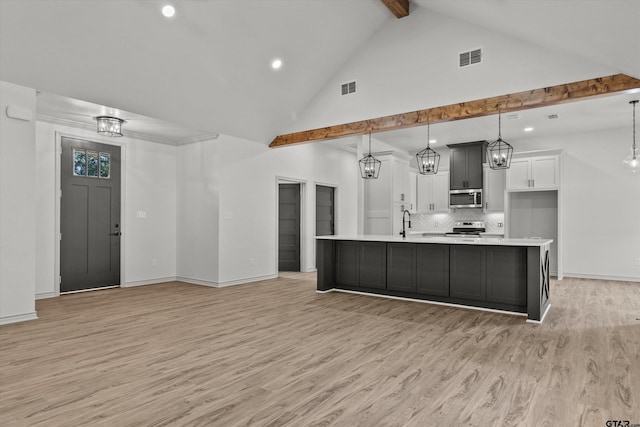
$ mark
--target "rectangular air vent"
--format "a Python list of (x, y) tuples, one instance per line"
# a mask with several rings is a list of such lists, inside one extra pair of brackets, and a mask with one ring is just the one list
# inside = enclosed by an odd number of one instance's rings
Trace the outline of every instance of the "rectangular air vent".
[(557, 119), (559, 116), (556, 114), (551, 114), (547, 116), (549, 120), (550, 119)]
[(341, 85), (341, 95), (346, 95), (357, 92), (356, 91), (356, 81), (352, 81), (352, 82), (345, 83)]
[(477, 49), (460, 53), (459, 56), (459, 67), (463, 67), (475, 64), (482, 63), (482, 48)]

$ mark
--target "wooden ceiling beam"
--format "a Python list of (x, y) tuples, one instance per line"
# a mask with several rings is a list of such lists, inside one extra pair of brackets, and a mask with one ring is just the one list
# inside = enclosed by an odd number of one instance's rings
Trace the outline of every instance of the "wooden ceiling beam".
[(405, 17), (409, 15), (409, 0), (381, 0), (385, 5), (398, 19)]
[(354, 122), (342, 124), (277, 136), (269, 146), (273, 148), (293, 144), (326, 140), (347, 136), (381, 132), (423, 125), (473, 118), (495, 114), (549, 106), (582, 100), (592, 97), (602, 96), (635, 89), (640, 89), (640, 80), (623, 74), (617, 74), (609, 76), (543, 88), (455, 104)]

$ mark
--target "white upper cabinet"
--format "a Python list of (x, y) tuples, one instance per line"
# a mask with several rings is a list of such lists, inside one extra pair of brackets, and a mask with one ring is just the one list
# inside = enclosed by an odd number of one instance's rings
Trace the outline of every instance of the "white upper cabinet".
[(449, 171), (442, 171), (434, 175), (417, 175), (417, 212), (422, 213), (444, 213), (449, 212)]
[(556, 190), (559, 186), (559, 156), (555, 155), (551, 156), (541, 156), (517, 158), (512, 159), (510, 167), (507, 171), (507, 181), (506, 186), (507, 190), (516, 191), (549, 190)]
[[(483, 172), (484, 172), (483, 181), (484, 184), (483, 193), (484, 200), (483, 209), (484, 213), (500, 212), (504, 212), (504, 196), (506, 177), (506, 171), (503, 169), (493, 170), (488, 165), (484, 165)], [(513, 160), (511, 166), (513, 168)]]

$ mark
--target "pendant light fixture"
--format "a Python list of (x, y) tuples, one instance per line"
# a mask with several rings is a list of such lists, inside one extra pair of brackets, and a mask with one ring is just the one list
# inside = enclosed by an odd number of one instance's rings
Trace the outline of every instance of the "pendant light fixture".
[(501, 113), (499, 110), (499, 134), (498, 139), (488, 144), (487, 149), (487, 155), (489, 164), (491, 169), (509, 169), (513, 151), (513, 147), (501, 138)]
[(635, 114), (636, 104), (640, 101), (634, 100), (629, 102), (629, 103), (633, 105), (633, 138), (632, 143), (631, 152), (623, 161), (623, 165), (634, 173), (640, 171), (640, 162), (638, 149), (636, 145), (636, 133)]
[(431, 124), (427, 123), (427, 147), (421, 151), (416, 154), (417, 163), (420, 174), (426, 175), (433, 174), (437, 174), (440, 160), (440, 155), (432, 149), (430, 147), (430, 125)]
[(359, 165), (362, 179), (376, 179), (378, 178), (381, 166), (381, 161), (377, 159), (371, 155), (371, 133), (369, 133), (369, 153), (361, 159), (359, 161)]
[(123, 137), (122, 129), (122, 125), (125, 121), (119, 118), (114, 117), (110, 116), (99, 116), (94, 118), (97, 120), (97, 134), (113, 137)]

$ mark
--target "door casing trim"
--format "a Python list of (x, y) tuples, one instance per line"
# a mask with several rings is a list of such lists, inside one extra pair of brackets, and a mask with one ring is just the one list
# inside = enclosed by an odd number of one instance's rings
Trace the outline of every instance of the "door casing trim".
[(83, 135), (76, 135), (72, 133), (63, 132), (55, 130), (55, 203), (54, 252), (54, 293), (56, 297), (60, 295), (60, 278), (61, 268), (60, 264), (61, 258), (60, 248), (61, 216), (61, 158), (62, 152), (61, 141), (63, 137), (85, 140), (91, 142), (116, 146), (120, 147), (121, 164), (120, 203), (120, 222), (123, 232), (120, 238), (120, 286), (126, 282), (125, 273), (125, 243), (127, 236), (127, 227), (125, 213), (126, 189), (126, 145), (119, 141), (104, 137), (97, 136), (90, 139)]
[(276, 176), (275, 195), (276, 200), (275, 207), (275, 271), (277, 275), (279, 268), (279, 258), (278, 254), (279, 244), (279, 184), (300, 184), (300, 272), (308, 272), (314, 270), (307, 267), (307, 262), (310, 256), (307, 252), (306, 248), (309, 238), (313, 238), (313, 236), (308, 236), (306, 232), (307, 224), (307, 187), (308, 181), (303, 179), (293, 178), (280, 176)]

